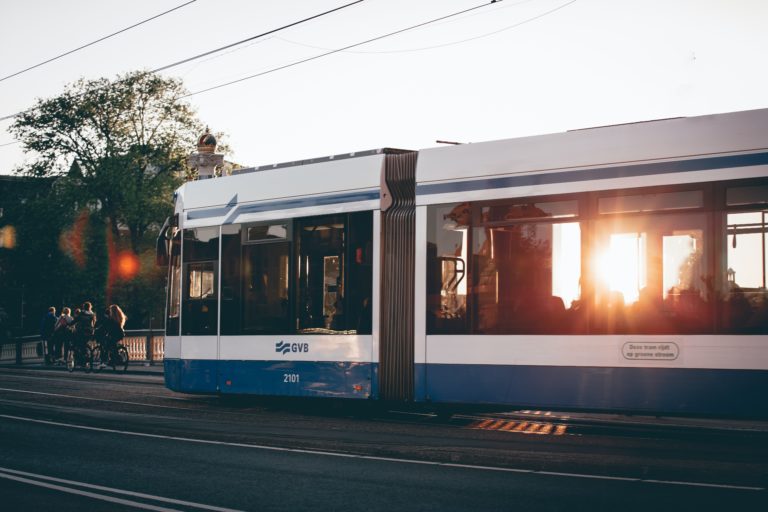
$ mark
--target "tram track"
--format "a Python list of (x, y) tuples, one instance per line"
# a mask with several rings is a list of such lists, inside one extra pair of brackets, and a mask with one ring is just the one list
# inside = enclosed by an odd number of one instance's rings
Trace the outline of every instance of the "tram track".
[[(132, 401), (72, 394), (58, 394), (59, 398), (158, 408), (174, 409), (219, 415), (249, 417), (269, 411), (276, 413), (314, 417), (349, 417), (363, 420), (415, 425), (425, 424), (518, 434), (559, 435), (601, 435), (643, 437), (684, 438), (695, 434), (714, 437), (729, 436), (738, 431), (746, 441), (768, 439), (768, 431), (763, 423), (724, 418), (674, 418), (627, 416), (525, 410), (472, 413), (459, 406), (435, 408), (429, 404), (413, 404), (407, 408), (399, 409), (385, 403), (303, 398), (285, 398), (219, 395), (175, 396), (169, 391), (165, 394), (150, 394), (129, 389), (134, 386), (144, 390), (148, 387), (162, 387), (162, 379), (156, 376), (137, 376), (144, 378), (126, 380), (125, 375), (115, 376), (92, 374), (79, 376), (54, 370), (18, 370), (14, 372), (4, 369), (0, 374), (0, 390), (12, 392), (17, 390), (2, 386), (4, 377), (70, 385), (74, 382), (89, 384), (95, 381), (115, 383), (120, 389), (119, 393), (144, 398), (188, 404), (190, 407), (179, 407), (143, 401)], [(57, 393), (34, 391), (19, 391), (24, 393), (55, 397)]]
[[(338, 401), (281, 400), (247, 397), (187, 397), (182, 401), (175, 400), (174, 392), (162, 390), (160, 379), (153, 385), (124, 381), (109, 381), (75, 378), (68, 374), (33, 376), (0, 372), (0, 414), (63, 425), (198, 440), (202, 442), (257, 445), (283, 449), (316, 450), (357, 456), (420, 460), (431, 463), (476, 465), (532, 471), (553, 471), (636, 478), (679, 476), (686, 471), (702, 473), (701, 482), (737, 485), (745, 481), (724, 477), (738, 464), (745, 464), (753, 474), (746, 482), (756, 486), (765, 480), (766, 469), (750, 460), (754, 452), (740, 434), (730, 440), (726, 434), (705, 439), (699, 431), (687, 436), (663, 435), (664, 428), (638, 433), (586, 424), (578, 418), (568, 418), (566, 435), (522, 435), (509, 426), (517, 422), (560, 423), (567, 419), (555, 414), (501, 413), (466, 414), (459, 409), (434, 411), (427, 407), (397, 409), (387, 405)], [(701, 463), (686, 461), (673, 471), (664, 468), (664, 451), (660, 443), (677, 443), (691, 461), (706, 460), (712, 469), (699, 470)], [(614, 460), (608, 469), (604, 462), (611, 452)], [(481, 425), (499, 425), (496, 429), (476, 428)], [(725, 463), (713, 463), (710, 459), (724, 458)], [(726, 452), (735, 448), (738, 454)]]

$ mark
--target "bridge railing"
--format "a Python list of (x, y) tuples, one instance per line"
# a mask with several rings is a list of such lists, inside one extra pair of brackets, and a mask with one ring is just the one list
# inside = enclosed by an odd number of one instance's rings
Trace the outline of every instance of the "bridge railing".
[[(149, 365), (162, 363), (164, 352), (164, 332), (156, 330), (127, 330), (126, 335), (121, 343), (127, 347), (129, 354), (130, 363), (142, 363)], [(37, 335), (21, 337), (0, 344), (0, 363), (26, 364), (43, 362), (45, 353), (41, 337)]]

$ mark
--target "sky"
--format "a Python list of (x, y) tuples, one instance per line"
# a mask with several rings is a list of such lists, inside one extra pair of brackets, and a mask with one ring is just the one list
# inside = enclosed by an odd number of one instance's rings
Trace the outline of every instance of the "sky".
[[(436, 140), (468, 143), (663, 118), (710, 114), (768, 107), (768, 29), (768, 0), (502, 0), (366, 0), (326, 16), (162, 72), (182, 79), (187, 89), (194, 93), (477, 6), (471, 12), (324, 57), (189, 97), (202, 122), (225, 135), (232, 152), (226, 158), (247, 167), (387, 147), (418, 149), (437, 146)], [(71, 82), (158, 68), (253, 36), (345, 4), (352, 0), (197, 0), (170, 13), (37, 68), (0, 81), (0, 118), (25, 110), (39, 98), (54, 98)], [(190, 0), (135, 0), (128, 2), (93, 0), (0, 0), (0, 79), (183, 4)], [(30, 159), (7, 131), (12, 121), (0, 121), (0, 174), (7, 174)]]

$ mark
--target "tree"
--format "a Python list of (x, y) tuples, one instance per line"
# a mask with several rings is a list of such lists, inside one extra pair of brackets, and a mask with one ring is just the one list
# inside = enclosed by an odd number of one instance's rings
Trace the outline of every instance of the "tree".
[(9, 130), (34, 157), (32, 163), (15, 170), (20, 174), (36, 177), (55, 177), (55, 182), (47, 199), (51, 202), (40, 215), (53, 214), (70, 224), (51, 223), (46, 235), (56, 242), (70, 263), (69, 279), (65, 281), (76, 294), (63, 289), (61, 296), (78, 301), (81, 293), (108, 301), (116, 299), (129, 306), (129, 323), (136, 327), (147, 325), (143, 316), (158, 316), (163, 302), (157, 292), (163, 275), (150, 267), (141, 268), (138, 275), (127, 276), (117, 273), (115, 258), (129, 251), (137, 262), (145, 262), (157, 230), (165, 218), (172, 213), (174, 190), (190, 172), (186, 165), (186, 157), (195, 146), (203, 126), (189, 104), (181, 99), (186, 93), (181, 81), (144, 72), (132, 72), (114, 79), (80, 80), (70, 85), (57, 97), (39, 100), (33, 107), (17, 117)]
[(145, 72), (133, 72), (113, 80), (80, 80), (71, 85), (58, 97), (39, 101), (35, 106), (17, 117), (10, 130), (27, 151), (33, 151), (37, 157), (35, 162), (16, 171), (33, 176), (63, 176), (62, 184), (71, 201), (99, 213), (108, 223), (116, 241), (121, 237), (120, 226), (124, 226), (130, 234), (130, 244), (135, 253), (141, 249), (142, 240), (149, 226), (164, 218), (171, 204), (173, 190), (181, 183), (179, 177), (187, 172), (185, 159), (203, 128), (189, 104), (179, 99), (186, 93), (179, 79), (166, 78)]

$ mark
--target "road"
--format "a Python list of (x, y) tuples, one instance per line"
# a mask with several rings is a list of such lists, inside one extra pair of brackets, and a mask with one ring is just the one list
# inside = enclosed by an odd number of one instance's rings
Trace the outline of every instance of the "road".
[(0, 368), (0, 509), (5, 510), (319, 510), (610, 510), (753, 509), (768, 502), (768, 431), (695, 425), (598, 422), (559, 415), (538, 415), (533, 412), (484, 412), (456, 409), (433, 414), (431, 408), (392, 408), (369, 403), (228, 398), (182, 395), (164, 389), (161, 375), (70, 374), (60, 371)]

